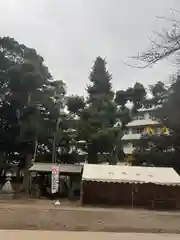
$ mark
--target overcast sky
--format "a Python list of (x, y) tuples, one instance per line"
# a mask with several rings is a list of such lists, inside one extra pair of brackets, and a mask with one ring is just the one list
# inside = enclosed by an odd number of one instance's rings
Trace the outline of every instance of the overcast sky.
[(167, 25), (167, 21), (157, 20), (156, 16), (161, 16), (168, 17), (172, 16), (171, 9), (180, 9), (180, 0), (0, 0), (0, 32), (1, 36), (9, 36), (13, 37), (21, 43), (36, 49), (38, 53), (42, 55), (51, 72), (55, 78), (64, 80), (67, 84), (69, 93), (84, 94), (86, 86), (88, 83), (88, 75), (94, 61), (97, 56), (105, 57), (108, 64), (108, 69), (113, 77), (113, 87), (115, 90), (127, 88), (137, 81), (141, 82), (147, 86), (159, 80), (167, 81), (167, 76), (172, 73), (174, 69), (171, 63), (167, 61), (158, 64), (152, 68), (143, 70), (129, 67), (123, 63), (129, 61), (127, 57), (135, 55), (139, 52), (146, 49), (149, 45), (148, 37), (151, 37), (153, 30), (160, 30)]

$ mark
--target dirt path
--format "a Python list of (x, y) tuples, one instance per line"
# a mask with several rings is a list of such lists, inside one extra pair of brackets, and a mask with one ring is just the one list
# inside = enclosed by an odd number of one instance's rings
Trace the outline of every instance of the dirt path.
[(85, 232), (55, 232), (35, 231), (0, 231), (0, 237), (1, 239), (12, 240), (22, 240), (27, 239), (25, 240), (40, 239), (46, 240), (55, 239), (78, 240), (84, 240), (84, 239), (88, 240), (92, 239), (105, 240), (113, 239), (111, 240), (150, 240), (154, 239), (159, 240), (178, 240), (180, 236), (176, 235), (172, 235), (151, 234), (137, 234), (131, 233), (133, 234), (123, 233), (103, 233), (91, 232), (93, 233)]
[(83, 231), (129, 232), (157, 232), (180, 233), (180, 213), (147, 211), (143, 210), (136, 210), (93, 208), (87, 208), (66, 206), (54, 207), (51, 201), (40, 201), (36, 202), (30, 201), (26, 201), (26, 204), (14, 201), (9, 201), (7, 202), (0, 202), (0, 229), (12, 229), (45, 230), (60, 230)]

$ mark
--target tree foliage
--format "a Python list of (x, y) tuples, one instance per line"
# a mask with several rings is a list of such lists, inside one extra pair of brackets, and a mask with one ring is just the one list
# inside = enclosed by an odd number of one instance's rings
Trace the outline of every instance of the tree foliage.
[(59, 114), (59, 109), (55, 107), (57, 101), (60, 96), (65, 94), (65, 89), (62, 81), (54, 81), (46, 66), (44, 64), (44, 60), (35, 50), (18, 43), (18, 42), (11, 38), (5, 37), (7, 38), (0, 38), (0, 49), (1, 47), (0, 56), (1, 61), (0, 70), (0, 81), (1, 87), (0, 110), (1, 114), (0, 123), (0, 129), (1, 143), (0, 148), (1, 154), (8, 160), (14, 159), (16, 155), (20, 161), (20, 166), (24, 168), (27, 174), (27, 169), (31, 164), (31, 160), (33, 155), (35, 142), (44, 139), (45, 143), (48, 136), (53, 130), (53, 125)]
[(83, 110), (84, 110), (86, 104), (84, 98), (77, 95), (73, 95), (67, 98), (67, 105), (68, 109), (71, 113), (79, 115), (79, 113)]
[(154, 112), (154, 117), (163, 125), (161, 126), (166, 126), (169, 130), (169, 134), (162, 133), (158, 135), (149, 135), (143, 136), (134, 154), (135, 160), (135, 164), (140, 164), (145, 163), (149, 165), (152, 164), (156, 166), (167, 166), (174, 167), (179, 173), (180, 169), (180, 164), (179, 160), (180, 154), (180, 122), (179, 124), (180, 114), (179, 108), (180, 100), (179, 92), (180, 90), (180, 79), (179, 75), (169, 88), (164, 91), (164, 85), (157, 83), (153, 89), (156, 89), (156, 87), (163, 86), (163, 88), (160, 87), (160, 91), (156, 92), (155, 96), (161, 96), (161, 103)]
[(107, 161), (113, 163), (117, 161), (120, 154), (122, 158), (122, 149), (119, 148), (117, 153), (117, 147), (120, 143), (116, 140), (121, 139), (121, 132), (120, 128), (113, 128), (116, 122), (118, 117), (117, 109), (117, 105), (114, 101), (114, 93), (112, 89), (111, 82), (111, 74), (107, 71), (106, 66), (105, 60), (100, 57), (96, 59), (89, 77), (90, 83), (87, 88), (88, 96), (87, 100), (86, 105), (80, 115), (80, 118), (78, 124), (78, 138), (83, 140), (87, 143), (83, 150), (87, 151), (88, 157), (88, 162), (95, 163), (101, 162), (102, 156), (104, 160), (107, 156)]

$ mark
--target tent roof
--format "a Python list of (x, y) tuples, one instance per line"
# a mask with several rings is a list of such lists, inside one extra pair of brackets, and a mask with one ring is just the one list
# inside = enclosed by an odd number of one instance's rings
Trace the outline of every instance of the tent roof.
[(180, 185), (180, 177), (173, 168), (148, 167), (140, 166), (133, 166), (111, 165), (107, 165), (89, 164), (85, 164), (84, 167), (82, 179), (84, 181), (110, 182), (119, 183), (151, 183), (161, 185)]
[[(78, 173), (80, 174), (82, 170), (83, 166), (82, 165), (74, 164), (61, 164), (57, 165), (59, 168), (60, 173)], [(56, 165), (52, 163), (36, 163), (36, 162), (30, 167), (29, 171), (36, 172), (50, 172), (52, 171), (52, 167), (53, 167)]]

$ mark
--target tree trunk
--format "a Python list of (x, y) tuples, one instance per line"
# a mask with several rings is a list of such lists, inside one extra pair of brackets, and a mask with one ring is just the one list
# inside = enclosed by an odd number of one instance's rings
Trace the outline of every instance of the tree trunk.
[[(30, 175), (29, 168), (30, 168), (32, 164), (32, 160), (33, 156), (32, 154), (28, 153), (25, 160), (25, 164), (24, 173), (23, 182), (21, 188), (21, 190), (23, 193), (24, 191), (27, 196), (29, 192), (29, 183)], [(30, 104), (32, 99), (32, 93), (30, 92), (28, 92), (27, 101), (27, 106), (28, 108)]]
[(21, 187), (21, 191), (26, 193), (28, 196), (29, 190), (29, 181), (30, 175), (29, 168), (31, 167), (32, 161), (32, 154), (28, 154), (26, 158), (25, 168), (24, 169), (24, 173), (23, 182)]
[(35, 145), (34, 148), (33, 161), (37, 160), (36, 159), (37, 152), (38, 146), (37, 136), (34, 144)]
[(93, 164), (98, 164), (98, 157), (97, 153), (95, 153), (90, 150), (89, 152), (88, 150), (88, 154), (87, 159), (88, 163)]
[(17, 167), (16, 172), (16, 178), (19, 183), (21, 179), (21, 171), (20, 167)]
[(117, 165), (118, 161), (117, 155), (116, 154), (112, 154), (114, 155), (110, 156), (110, 163), (109, 164), (113, 165)]

